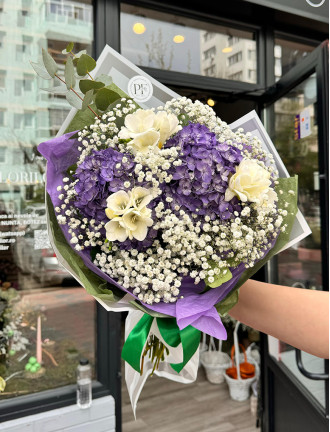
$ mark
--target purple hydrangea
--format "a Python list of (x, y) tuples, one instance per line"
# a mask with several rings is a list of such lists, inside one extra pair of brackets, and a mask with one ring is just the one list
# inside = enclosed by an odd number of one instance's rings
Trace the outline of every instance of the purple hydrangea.
[[(75, 186), (77, 194), (75, 205), (80, 211), (83, 216), (89, 219), (94, 219), (98, 222), (103, 221), (107, 223), (108, 219), (105, 214), (106, 200), (110, 194), (122, 190), (126, 190), (124, 183), (133, 179), (128, 174), (133, 172), (135, 164), (131, 155), (121, 153), (111, 148), (107, 148), (106, 150), (94, 151), (80, 164), (75, 173), (75, 177), (78, 181)], [(126, 157), (127, 161), (123, 163), (122, 158)]]
[(198, 123), (190, 123), (169, 140), (167, 142), (165, 147), (179, 146), (182, 153), (180, 157), (182, 161), (182, 165), (178, 167), (172, 166), (169, 173), (173, 175), (173, 180), (166, 188), (164, 193), (173, 197), (172, 208), (177, 204), (194, 213), (198, 209), (197, 215), (208, 215), (212, 219), (218, 217), (223, 220), (229, 219), (235, 210), (240, 211), (240, 206), (236, 197), (229, 202), (224, 200), (225, 192), (228, 186), (228, 179), (230, 174), (235, 172), (235, 167), (240, 163), (243, 158), (242, 153), (237, 148), (227, 144), (226, 142), (221, 143), (217, 141), (215, 134), (210, 131), (207, 127)]
[[(75, 201), (75, 205), (80, 211), (83, 216), (89, 219), (94, 219), (98, 222), (108, 222), (109, 220), (105, 214), (105, 210), (107, 206), (106, 201), (111, 194), (120, 190), (130, 190), (135, 177), (134, 171), (135, 165), (132, 155), (121, 153), (111, 148), (99, 151), (93, 151), (76, 170), (75, 178), (79, 180), (75, 186), (77, 194)], [(139, 250), (143, 250), (151, 246), (154, 240), (157, 236), (157, 231), (151, 227), (148, 231), (147, 237), (144, 241), (130, 240), (128, 239), (124, 242), (115, 242), (121, 249), (128, 250), (134, 248)], [(159, 199), (152, 200), (148, 207), (154, 208), (159, 200)], [(138, 185), (147, 188), (151, 186), (148, 182), (143, 182)], [(128, 189), (123, 185), (127, 180), (131, 185)], [(126, 157), (127, 161), (123, 163), (122, 158)], [(105, 236), (105, 229), (103, 233)]]

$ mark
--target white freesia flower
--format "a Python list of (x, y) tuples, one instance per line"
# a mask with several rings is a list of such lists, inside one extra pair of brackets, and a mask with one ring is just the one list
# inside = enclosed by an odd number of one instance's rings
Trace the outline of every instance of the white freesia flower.
[(153, 198), (153, 196), (150, 191), (149, 189), (141, 187), (134, 187), (130, 193), (132, 205), (137, 209), (139, 210), (148, 205)]
[(243, 202), (256, 202), (262, 204), (265, 199), (269, 204), (276, 200), (277, 196), (276, 192), (270, 187), (271, 183), (269, 171), (262, 167), (255, 160), (243, 159), (240, 164), (236, 168), (236, 173), (232, 175), (229, 181), (229, 186), (225, 194), (225, 200), (230, 201), (235, 195)]
[(126, 116), (125, 121), (125, 126), (121, 128), (121, 129), (118, 135), (120, 139), (126, 139), (133, 138), (137, 135), (147, 131), (153, 128), (154, 123), (155, 119), (155, 113), (151, 110), (144, 110), (140, 109), (135, 112)]
[(168, 138), (172, 135), (180, 130), (182, 126), (179, 126), (179, 121), (177, 117), (173, 114), (169, 114), (164, 111), (160, 111), (155, 115), (154, 128), (160, 133), (159, 146), (161, 147)]
[(118, 240), (118, 241), (122, 242), (126, 240), (128, 236), (128, 231), (122, 218), (120, 217), (115, 217), (110, 221), (105, 224), (106, 234), (106, 238), (110, 241), (114, 241)]
[(151, 214), (151, 210), (144, 207), (139, 211), (134, 209), (129, 210), (124, 214), (122, 219), (127, 229), (129, 239), (133, 239), (134, 238), (140, 241), (142, 241), (146, 238), (148, 227), (152, 226), (153, 222), (151, 218), (150, 219)]
[(114, 193), (108, 197), (107, 202), (108, 207), (105, 211), (106, 215), (112, 220), (105, 224), (106, 234), (107, 239), (111, 241), (117, 241), (124, 242), (127, 238), (142, 241), (146, 238), (148, 227), (152, 226), (153, 222), (151, 218), (151, 209), (147, 208), (147, 206), (154, 197), (149, 189), (141, 187), (134, 187), (130, 192), (120, 191)]
[(118, 135), (120, 139), (132, 139), (129, 144), (132, 147), (133, 153), (147, 153), (149, 147), (162, 147), (165, 141), (173, 134), (177, 132), (181, 129), (178, 118), (173, 114), (169, 114), (164, 111), (161, 111), (156, 114), (151, 110), (146, 110), (139, 109), (135, 113), (127, 115), (125, 119), (125, 124), (121, 129)]
[(124, 214), (126, 210), (130, 207), (131, 202), (131, 198), (129, 194), (126, 192), (121, 190), (115, 193), (114, 193), (107, 198), (107, 209), (105, 210), (106, 214), (109, 219), (112, 219), (117, 216), (122, 215)]
[(145, 154), (148, 152), (149, 147), (153, 147), (157, 148), (157, 146), (159, 142), (160, 137), (160, 133), (152, 129), (151, 129), (147, 131), (136, 135), (134, 139), (129, 143), (132, 148), (134, 154), (138, 152)]

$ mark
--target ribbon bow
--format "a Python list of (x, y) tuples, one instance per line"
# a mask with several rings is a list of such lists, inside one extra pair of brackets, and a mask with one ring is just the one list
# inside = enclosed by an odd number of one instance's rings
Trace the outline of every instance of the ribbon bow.
[[(170, 365), (179, 374), (197, 350), (200, 342), (200, 331), (190, 325), (181, 330), (178, 327), (175, 318), (156, 318), (159, 331), (166, 344), (175, 348), (181, 343), (183, 352), (183, 362)], [(122, 358), (132, 366), (139, 374), (141, 371), (140, 361), (142, 352), (147, 341), (154, 318), (148, 314), (144, 314), (143, 316), (135, 326), (126, 340), (122, 350)]]

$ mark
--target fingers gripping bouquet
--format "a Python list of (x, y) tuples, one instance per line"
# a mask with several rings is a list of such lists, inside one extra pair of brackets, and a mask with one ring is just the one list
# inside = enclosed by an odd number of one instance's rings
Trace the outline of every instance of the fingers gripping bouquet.
[[(196, 378), (200, 330), (222, 340), (227, 337), (220, 315), (226, 313), (237, 301), (239, 287), (287, 243), (296, 212), (296, 178), (279, 178), (272, 154), (264, 151), (258, 138), (241, 130), (234, 132), (207, 105), (184, 98), (173, 99), (155, 109), (144, 109), (107, 79), (90, 76), (92, 67), (83, 67), (78, 56), (76, 72), (72, 60), (66, 63), (66, 84), (68, 92), (74, 90), (73, 72), (91, 77), (80, 81), (82, 106), (67, 129), (66, 134), (39, 145), (39, 151), (47, 160), (47, 204), (50, 232), (56, 253), (84, 287), (110, 310), (131, 310), (126, 327), (126, 340), (122, 355), (129, 365), (126, 376), (132, 400), (136, 401), (147, 375), (153, 371), (169, 378), (189, 382)], [(44, 52), (44, 63), (47, 73), (56, 77), (57, 72), (50, 68), (50, 60)]]

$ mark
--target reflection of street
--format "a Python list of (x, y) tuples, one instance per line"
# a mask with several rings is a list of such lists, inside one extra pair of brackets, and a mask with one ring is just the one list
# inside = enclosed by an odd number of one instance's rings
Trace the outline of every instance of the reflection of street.
[[(44, 287), (54, 285), (59, 285), (67, 281), (72, 283), (73, 278), (59, 263), (57, 258), (53, 250), (49, 244), (41, 244), (39, 236), (43, 238), (42, 234), (46, 230), (38, 229), (34, 229), (30, 226), (26, 228), (26, 232), (24, 236), (18, 237), (14, 246), (14, 253), (17, 265), (19, 269), (18, 277), (20, 281), (20, 287), (23, 289), (29, 289), (35, 287)], [(42, 228), (40, 225), (36, 228)]]
[(55, 341), (68, 340), (74, 344), (80, 352), (86, 353), (89, 357), (95, 351), (94, 342), (94, 306), (95, 300), (82, 287), (70, 287), (37, 292), (21, 292), (22, 298), (21, 302), (16, 306), (22, 308), (25, 302), (30, 311), (43, 309), (46, 318), (43, 331), (43, 338), (48, 338)]
[(321, 254), (319, 249), (307, 249), (298, 247), (297, 250), (290, 248), (283, 252), (278, 257), (278, 266), (280, 277), (280, 284), (291, 286), (298, 286), (297, 283), (301, 284), (300, 287), (315, 289), (322, 289), (322, 277), (320, 271)]

